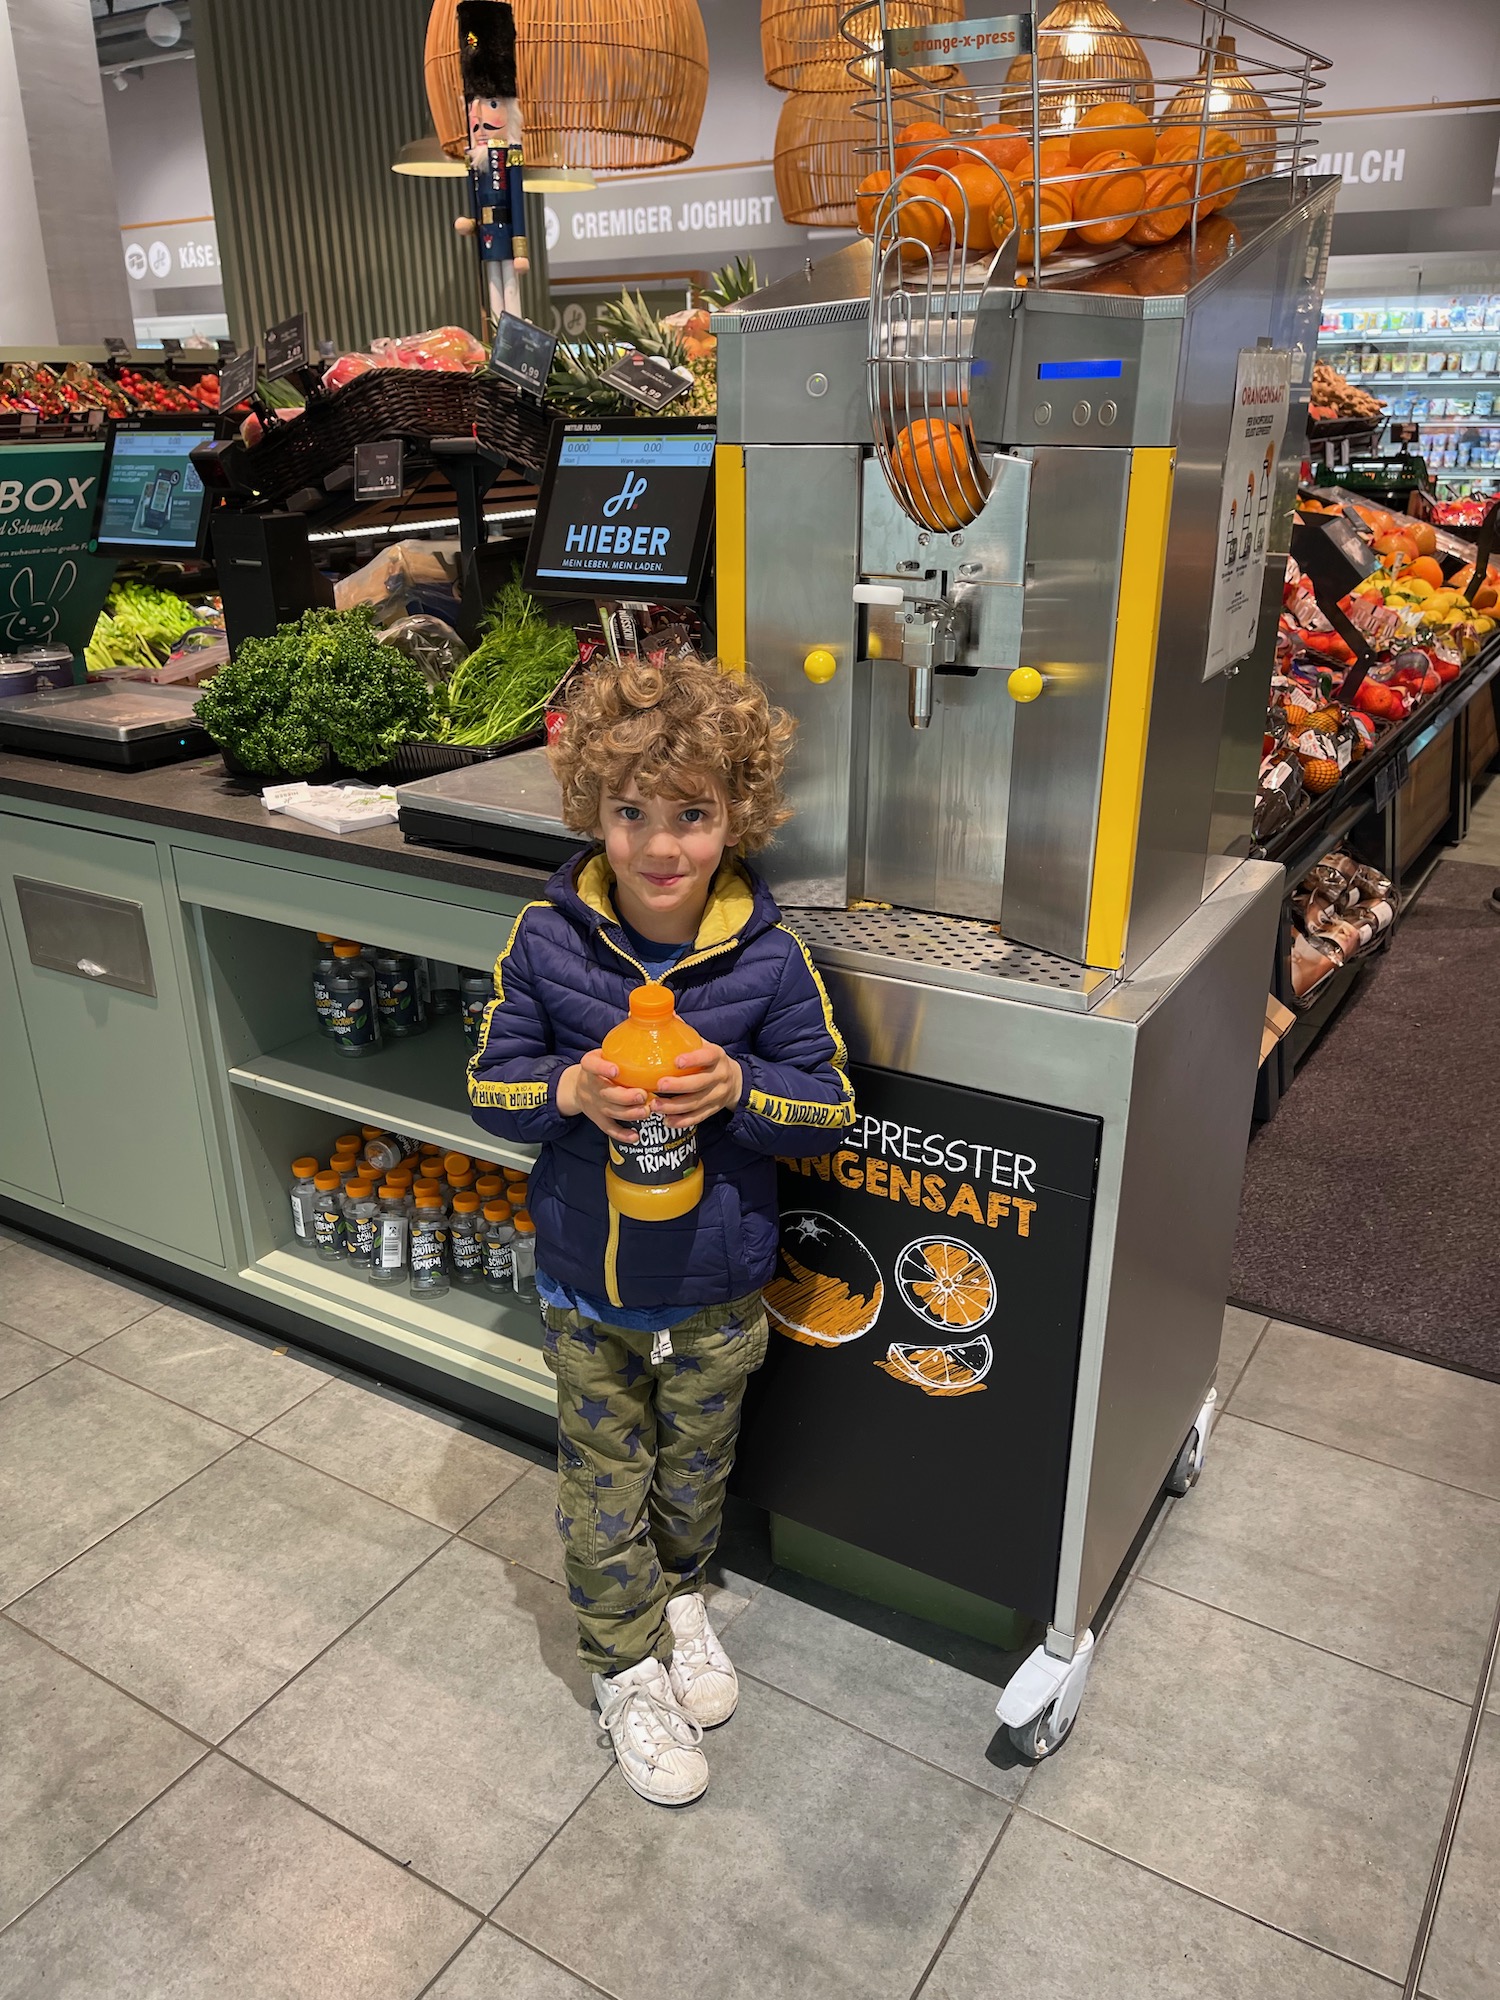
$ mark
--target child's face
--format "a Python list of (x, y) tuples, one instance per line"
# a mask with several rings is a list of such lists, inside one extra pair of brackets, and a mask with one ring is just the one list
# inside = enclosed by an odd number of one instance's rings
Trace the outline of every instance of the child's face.
[(729, 842), (729, 805), (719, 782), (706, 777), (691, 797), (642, 797), (633, 781), (619, 794), (605, 794), (601, 801), (601, 836), (615, 877), (618, 914), (644, 935), (662, 943), (688, 941), (696, 934), (714, 876)]

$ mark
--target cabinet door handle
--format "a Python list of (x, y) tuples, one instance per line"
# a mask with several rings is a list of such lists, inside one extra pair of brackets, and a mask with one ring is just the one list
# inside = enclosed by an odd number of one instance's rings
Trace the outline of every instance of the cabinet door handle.
[(77, 971), (92, 979), (98, 979), (107, 976), (108, 968), (88, 958), (80, 958), (77, 962)]

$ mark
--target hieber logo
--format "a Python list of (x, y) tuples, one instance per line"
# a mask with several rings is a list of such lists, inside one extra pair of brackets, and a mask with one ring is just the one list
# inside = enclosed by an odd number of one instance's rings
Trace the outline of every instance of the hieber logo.
[(637, 565), (645, 569), (651, 558), (665, 557), (672, 532), (665, 526), (633, 525), (628, 520), (619, 526), (610, 525), (623, 513), (630, 514), (649, 491), (645, 474), (635, 475), (627, 469), (622, 489), (601, 504), (605, 525), (574, 523), (567, 527), (564, 553), (647, 559)]

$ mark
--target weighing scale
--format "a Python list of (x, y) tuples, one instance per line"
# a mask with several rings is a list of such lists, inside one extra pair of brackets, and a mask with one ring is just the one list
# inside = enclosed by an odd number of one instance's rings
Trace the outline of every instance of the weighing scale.
[(538, 747), (397, 787), (398, 822), (407, 841), (465, 851), (470, 851), (553, 869), (577, 853), (584, 842), (566, 828), (561, 817), (561, 794), (543, 748)]
[(78, 762), (128, 769), (142, 769), (210, 754), (216, 746), (195, 718), (198, 688), (113, 680), (0, 699), (0, 743), (11, 749)]

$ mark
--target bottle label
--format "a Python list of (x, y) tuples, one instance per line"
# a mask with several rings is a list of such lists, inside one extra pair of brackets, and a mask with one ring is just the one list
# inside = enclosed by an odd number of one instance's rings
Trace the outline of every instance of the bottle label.
[(413, 1280), (417, 1282), (437, 1277), (444, 1272), (447, 1229), (440, 1225), (420, 1224), (413, 1226), (411, 1237), (410, 1263)]
[(401, 1216), (386, 1216), (381, 1219), (378, 1258), (380, 1268), (384, 1270), (400, 1270), (406, 1261), (407, 1220)]
[(355, 1215), (349, 1219), (347, 1247), (351, 1256), (358, 1262), (371, 1262), (381, 1229), (380, 1219), (376, 1216), (363, 1216)]
[(305, 1217), (301, 1198), (294, 1192), (290, 1198), (290, 1204), (295, 1233), (298, 1239), (305, 1241), (307, 1233)]
[(366, 994), (362, 992), (351, 996), (330, 998), (329, 1024), (335, 1037), (346, 1046), (370, 1046), (378, 1040), (378, 1026), (376, 1017)]
[(485, 1241), (483, 1248), (483, 1270), (486, 1281), (494, 1285), (509, 1286), (513, 1283), (514, 1269), (514, 1254), (512, 1242)]
[(340, 1209), (320, 1202), (313, 1210), (314, 1239), (316, 1247), (321, 1251), (342, 1250), (344, 1241), (344, 1217)]
[(327, 984), (321, 976), (314, 976), (312, 983), (312, 990), (316, 1015), (326, 1028), (331, 1016), (333, 1003)]
[(693, 1127), (677, 1128), (669, 1126), (660, 1114), (648, 1114), (639, 1121), (637, 1141), (628, 1144), (612, 1139), (608, 1142), (612, 1169), (620, 1179), (637, 1186), (654, 1188), (674, 1186), (687, 1179), (699, 1165), (697, 1129)]
[(425, 1023), (425, 1015), (414, 977), (408, 974), (393, 972), (377, 973), (375, 987), (376, 999), (383, 1024), (399, 1033), (418, 1028)]
[(469, 1232), (455, 1229), (451, 1233), (451, 1253), (454, 1271), (466, 1273), (478, 1273), (482, 1264), (482, 1247), (477, 1236)]
[(476, 998), (465, 1002), (463, 1007), (465, 1039), (470, 1049), (477, 1052), (484, 1013), (489, 1004), (489, 1000)]

